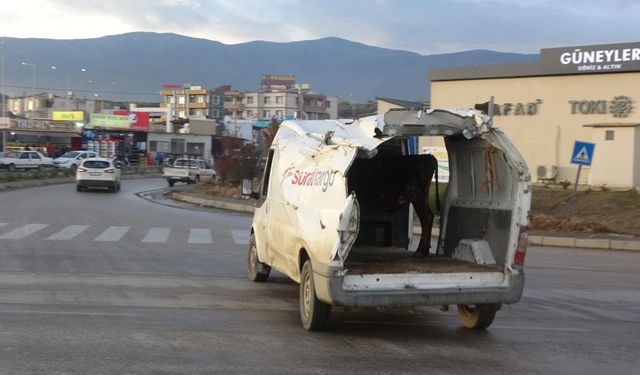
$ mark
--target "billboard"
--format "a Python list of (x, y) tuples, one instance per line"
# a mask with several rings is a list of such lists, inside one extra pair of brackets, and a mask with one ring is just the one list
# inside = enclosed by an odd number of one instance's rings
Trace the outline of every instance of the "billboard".
[(261, 86), (263, 89), (275, 91), (285, 91), (291, 88), (295, 83), (296, 76), (292, 75), (263, 75), (261, 79)]
[(113, 113), (115, 115), (124, 116), (128, 116), (130, 120), (130, 129), (135, 130), (148, 131), (150, 126), (150, 112), (144, 112), (132, 111), (132, 112), (125, 110), (114, 110)]
[(545, 72), (549, 71), (556, 73), (582, 73), (625, 72), (636, 71), (640, 70), (640, 43), (628, 43), (584, 46), (541, 49), (541, 64)]
[(129, 129), (131, 122), (129, 116), (114, 115), (100, 114), (90, 114), (90, 122), (87, 128), (94, 128), (117, 129)]
[(52, 119), (55, 121), (78, 121), (76, 122), (84, 121), (84, 112), (82, 111), (53, 111)]

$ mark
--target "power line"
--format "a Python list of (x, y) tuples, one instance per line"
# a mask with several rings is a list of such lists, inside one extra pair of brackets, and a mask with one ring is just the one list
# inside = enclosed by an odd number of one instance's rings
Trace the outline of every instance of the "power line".
[[(161, 96), (159, 92), (158, 93), (140, 92), (115, 91), (100, 91), (104, 94), (109, 94), (132, 95), (157, 96)], [(53, 91), (67, 91), (66, 89), (62, 88), (40, 87), (35, 87), (36, 90)], [(5, 87), (19, 89), (32, 89), (32, 87), (21, 86), (15, 85), (5, 85)], [(70, 90), (75, 92), (94, 93), (97, 91), (95, 90), (80, 89), (76, 90)]]

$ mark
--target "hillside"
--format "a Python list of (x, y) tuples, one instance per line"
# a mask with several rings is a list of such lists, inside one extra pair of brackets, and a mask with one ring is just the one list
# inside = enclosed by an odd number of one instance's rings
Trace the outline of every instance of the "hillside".
[(280, 43), (260, 41), (229, 45), (214, 41), (164, 33), (137, 32), (91, 39), (65, 40), (4, 38), (5, 70), (7, 93), (14, 95), (32, 92), (32, 69), (20, 65), (24, 61), (36, 65), (37, 91), (48, 91), (53, 88), (66, 89), (68, 74), (70, 87), (83, 95), (103, 94), (107, 98), (118, 98), (124, 100), (154, 100), (163, 83), (178, 82), (192, 82), (211, 88), (224, 84), (230, 84), (241, 90), (256, 90), (261, 74), (294, 74), (299, 83), (310, 83), (314, 91), (348, 100), (362, 102), (381, 96), (420, 101), (426, 99), (429, 93), (427, 71), (431, 68), (535, 61), (538, 56), (480, 50), (426, 56), (411, 52), (381, 48), (332, 37), (315, 40)]

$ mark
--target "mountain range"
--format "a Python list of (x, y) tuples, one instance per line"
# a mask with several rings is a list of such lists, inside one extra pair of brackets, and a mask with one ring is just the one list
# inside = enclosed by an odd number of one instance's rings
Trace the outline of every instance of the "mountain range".
[(477, 50), (446, 54), (423, 55), (413, 52), (376, 47), (334, 37), (283, 43), (258, 41), (229, 45), (214, 41), (167, 33), (135, 32), (98, 38), (68, 40), (3, 38), (0, 62), (4, 59), (5, 93), (12, 95), (32, 94), (35, 76), (35, 92), (53, 91), (62, 94), (68, 88), (80, 96), (124, 100), (157, 101), (163, 84), (190, 82), (210, 89), (228, 83), (238, 90), (255, 91), (263, 74), (295, 74), (297, 83), (309, 83), (314, 92), (356, 102), (363, 102), (380, 96), (406, 100), (423, 101), (429, 98), (429, 83), (427, 73), (430, 68), (527, 62), (537, 61), (538, 54), (522, 54)]

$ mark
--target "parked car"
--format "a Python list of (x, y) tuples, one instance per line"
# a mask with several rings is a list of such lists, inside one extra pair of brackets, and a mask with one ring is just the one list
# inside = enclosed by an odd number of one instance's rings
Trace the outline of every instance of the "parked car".
[(54, 159), (53, 162), (54, 167), (59, 168), (66, 168), (75, 171), (84, 159), (91, 158), (95, 158), (99, 155), (92, 151), (70, 151)]
[(10, 171), (14, 171), (18, 169), (33, 169), (44, 170), (45, 168), (53, 166), (53, 160), (37, 151), (15, 151), (11, 152), (4, 157), (0, 159), (0, 169), (7, 169)]
[(216, 176), (216, 172), (205, 160), (198, 158), (179, 158), (170, 166), (165, 166), (163, 169), (163, 176), (168, 182), (169, 186), (173, 186), (175, 182), (186, 182), (187, 184), (198, 183), (203, 178), (207, 178), (213, 180)]
[(76, 171), (76, 179), (77, 191), (83, 191), (89, 188), (106, 188), (115, 193), (120, 190), (121, 184), (121, 173), (120, 169), (116, 167), (111, 159), (101, 158), (90, 158), (83, 161)]
[[(300, 315), (305, 330), (322, 330), (327, 327), (332, 306), (353, 306), (386, 307), (423, 305), (442, 306), (457, 305), (460, 321), (466, 328), (481, 329), (488, 327), (503, 304), (515, 303), (521, 298), (525, 277), (523, 267), (526, 252), (531, 193), (531, 177), (524, 159), (502, 131), (494, 125), (491, 117), (474, 110), (390, 110), (383, 116), (369, 116), (347, 123), (343, 120), (287, 121), (282, 123), (270, 148), (260, 192), (253, 195), (258, 199), (251, 228), (248, 255), (248, 278), (253, 281), (266, 281), (272, 267), (299, 283)], [(413, 136), (433, 136), (443, 138), (451, 163), (449, 184), (441, 209), (437, 245), (430, 250), (434, 213), (428, 204), (429, 186), (435, 173), (437, 190), (437, 160), (431, 155), (413, 155), (408, 152), (408, 139)], [(413, 210), (421, 222), (420, 243), (413, 249)], [(436, 193), (436, 211), (440, 205)]]

